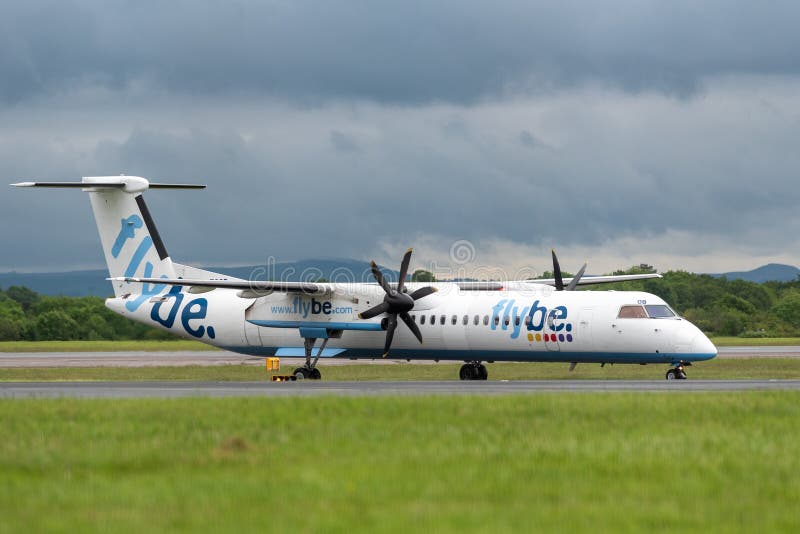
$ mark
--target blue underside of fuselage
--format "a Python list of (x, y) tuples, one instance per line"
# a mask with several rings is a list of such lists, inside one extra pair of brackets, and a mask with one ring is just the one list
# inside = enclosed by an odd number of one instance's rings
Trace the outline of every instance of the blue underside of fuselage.
[[(390, 352), (387, 359), (430, 360), (473, 361), (545, 362), (611, 363), (630, 364), (671, 364), (681, 362), (692, 362), (709, 360), (715, 357), (717, 353), (630, 353), (608, 352), (535, 351), (529, 352), (499, 351), (430, 350), (422, 349), (397, 349)], [(322, 358), (382, 359), (380, 349), (345, 349), (339, 353), (340, 349), (327, 354), (323, 353)], [(258, 356), (272, 356), (285, 347), (226, 346), (221, 348), (234, 352)], [(302, 356), (303, 347), (292, 347), (293, 355)], [(316, 347), (313, 354), (317, 353)]]

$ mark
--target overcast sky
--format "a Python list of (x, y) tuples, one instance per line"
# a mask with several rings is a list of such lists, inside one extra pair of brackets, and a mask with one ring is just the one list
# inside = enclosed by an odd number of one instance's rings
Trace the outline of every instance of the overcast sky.
[[(772, 261), (800, 265), (800, 3), (714, 1), (496, 2), (366, 1), (81, 1), (55, 0), (0, 3), (0, 175), (7, 183), (24, 180), (79, 180), (81, 176), (127, 173), (159, 181), (207, 183), (205, 192), (150, 191), (146, 197), (170, 253), (175, 260), (198, 265), (238, 265), (316, 257), (372, 258), (394, 267), (407, 246), (415, 246), (417, 266), (472, 269), (490, 265), (509, 272), (549, 269), (549, 248), (558, 249), (565, 269), (573, 271), (587, 258), (594, 273), (646, 262), (660, 268), (712, 272), (747, 269)], [(104, 265), (87, 197), (76, 191), (14, 190), (0, 188), (0, 270), (65, 270)], [(468, 264), (450, 257), (466, 250)]]

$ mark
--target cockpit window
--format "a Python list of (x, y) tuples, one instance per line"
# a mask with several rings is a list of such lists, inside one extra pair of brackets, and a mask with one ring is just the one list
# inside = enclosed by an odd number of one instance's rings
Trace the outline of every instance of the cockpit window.
[(649, 318), (643, 307), (639, 305), (626, 305), (621, 307), (617, 318)]
[(646, 305), (645, 307), (650, 318), (662, 318), (675, 317), (675, 313), (666, 305)]

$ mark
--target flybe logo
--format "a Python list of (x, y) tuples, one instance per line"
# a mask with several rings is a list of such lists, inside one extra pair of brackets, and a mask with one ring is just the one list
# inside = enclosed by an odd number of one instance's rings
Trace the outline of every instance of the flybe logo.
[(566, 306), (556, 306), (550, 309), (540, 304), (538, 298), (530, 305), (521, 306), (515, 305), (515, 299), (503, 299), (494, 305), (490, 325), (490, 330), (511, 330), (511, 339), (518, 339), (523, 327), (528, 331), (527, 337), (529, 341), (562, 342), (573, 342), (573, 324), (568, 321), (569, 312)]
[[(135, 213), (121, 220), (121, 227), (110, 252), (114, 258), (118, 258), (127, 242), (134, 239), (137, 230), (143, 227), (143, 222), (140, 216)], [(141, 241), (132, 255), (124, 271), (124, 277), (130, 277), (135, 276), (145, 257), (153, 245), (152, 238), (147, 234)], [(142, 292), (137, 297), (126, 302), (126, 309), (131, 312), (135, 311), (152, 296), (160, 294), (166, 290), (166, 286), (162, 284), (142, 284)], [(144, 265), (143, 277), (148, 278), (152, 277), (154, 265), (148, 260)]]
[[(180, 313), (180, 323), (186, 332), (197, 338), (201, 338), (206, 332), (209, 338), (214, 339), (216, 334), (213, 326), (206, 327), (197, 322), (206, 318), (208, 307), (207, 299), (201, 297), (188, 301)], [(154, 304), (150, 315), (152, 320), (170, 329), (175, 325), (185, 294), (180, 292), (180, 286), (174, 286), (168, 295), (172, 297)], [(162, 310), (162, 304), (165, 309)]]
[[(171, 329), (178, 320), (185, 331), (193, 337), (200, 338), (207, 334), (210, 339), (216, 338), (213, 326), (205, 326), (199, 323), (207, 316), (208, 302), (206, 298), (195, 298), (184, 303), (185, 295), (179, 286), (174, 286), (167, 295), (167, 299), (154, 303), (149, 317), (155, 322)], [(149, 261), (144, 261), (153, 244), (151, 235), (145, 235), (134, 251), (124, 271), (124, 276), (133, 278), (144, 262), (143, 276), (148, 278), (153, 276), (154, 264)], [(128, 241), (133, 241), (138, 230), (144, 226), (142, 218), (135, 213), (121, 220), (121, 227), (112, 247), (111, 255), (118, 259)], [(163, 294), (166, 289), (166, 284), (142, 284), (141, 294), (126, 301), (125, 308), (132, 313), (138, 309), (153, 296)], [(167, 278), (163, 274), (160, 278)]]
[(291, 305), (277, 305), (270, 307), (273, 314), (286, 314), (301, 315), (302, 318), (306, 318), (311, 315), (352, 314), (354, 308), (347, 306), (334, 306), (331, 301), (319, 301), (313, 298), (309, 301), (297, 296), (292, 300)]

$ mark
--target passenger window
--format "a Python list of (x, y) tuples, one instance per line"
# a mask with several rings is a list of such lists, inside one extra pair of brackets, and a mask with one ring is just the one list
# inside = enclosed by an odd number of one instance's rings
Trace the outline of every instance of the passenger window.
[(524, 324), (527, 326), (529, 326), (531, 323), (531, 317), (530, 315), (526, 315), (524, 320)]
[(464, 315), (463, 317), (463, 321), (462, 322), (464, 326), (468, 325), (469, 319), (468, 315)]
[(626, 305), (621, 307), (617, 318), (646, 318), (648, 317), (643, 307), (639, 305)]
[(423, 325), (425, 324), (425, 317), (427, 316), (421, 315), (420, 318), (420, 324)]
[(445, 315), (441, 315), (440, 318), (440, 323), (441, 325), (445, 325), (446, 321), (446, 317)]
[(520, 318), (521, 317), (517, 316), (515, 318), (514, 324), (515, 322), (515, 326), (519, 326), (520, 324)]
[(411, 315), (412, 321), (416, 323), (416, 315), (413, 314)]
[(451, 320), (451, 324), (454, 325), (458, 324), (457, 323), (457, 316), (455, 315), (453, 315)]
[(499, 316), (495, 316), (494, 319), (494, 323), (495, 325), (499, 325), (500, 320)]
[(479, 325), (480, 318), (477, 314), (476, 316), (475, 314), (473, 322), (475, 326)]
[(435, 325), (436, 323), (436, 319), (435, 315), (431, 315), (430, 318), (430, 325)]
[(506, 326), (508, 326), (510, 322), (509, 316), (504, 316), (504, 320), (503, 318), (504, 324)]
[(486, 326), (488, 326), (489, 322), (489, 316), (487, 315), (485, 315), (483, 320), (483, 324)]

